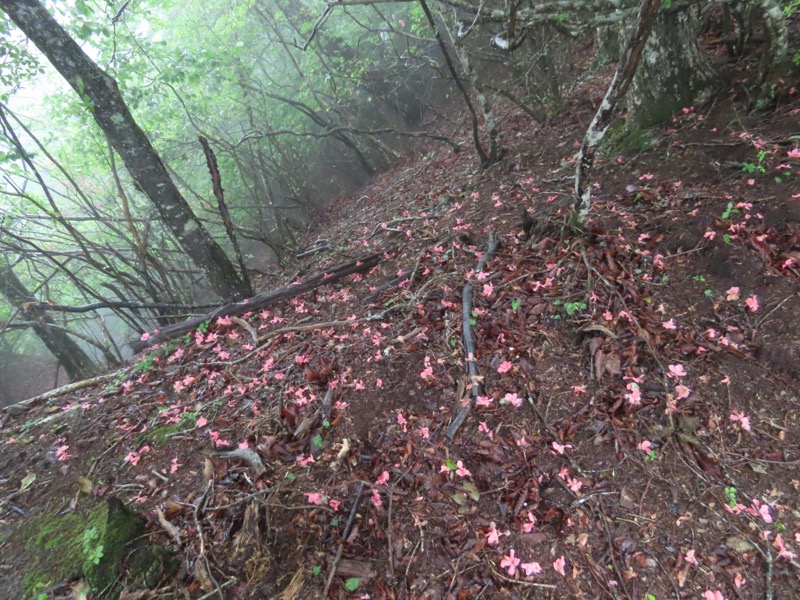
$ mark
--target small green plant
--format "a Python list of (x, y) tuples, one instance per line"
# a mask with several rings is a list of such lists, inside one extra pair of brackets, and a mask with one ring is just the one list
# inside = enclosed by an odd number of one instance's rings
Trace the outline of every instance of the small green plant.
[(100, 535), (96, 527), (90, 527), (83, 532), (83, 545), (84, 553), (89, 561), (96, 565), (98, 565), (104, 554), (104, 546), (101, 544), (96, 544), (100, 536)]
[(157, 355), (157, 352), (151, 352), (134, 365), (133, 372), (146, 373), (152, 369), (154, 361)]
[(764, 162), (766, 158), (767, 152), (764, 150), (759, 150), (757, 156), (757, 163), (746, 162), (746, 161), (742, 163), (742, 170), (747, 173), (752, 174), (766, 174), (766, 167), (764, 166)]
[(518, 299), (514, 299), (511, 304), (512, 310), (516, 313), (520, 307), (521, 303), (522, 302)]
[(733, 215), (737, 214), (740, 212), (738, 209), (734, 208), (734, 204), (732, 202), (728, 202), (727, 205), (726, 210), (722, 213), (721, 217), (724, 221), (728, 219)]
[(586, 310), (588, 305), (584, 302), (569, 302), (564, 305), (565, 310), (568, 316), (573, 316), (576, 312)]
[(645, 455), (644, 460), (647, 461), (655, 461), (659, 459), (655, 450), (651, 450)]
[(474, 327), (476, 326), (477, 322), (478, 313), (474, 310), (472, 311), (471, 312), (471, 316), (468, 320), (469, 324)]
[(322, 567), (318, 565), (315, 565), (312, 569), (312, 574), (316, 576), (320, 575), (322, 570)]
[(727, 502), (731, 507), (736, 507), (738, 503), (737, 500), (737, 491), (735, 487), (725, 487), (724, 492)]

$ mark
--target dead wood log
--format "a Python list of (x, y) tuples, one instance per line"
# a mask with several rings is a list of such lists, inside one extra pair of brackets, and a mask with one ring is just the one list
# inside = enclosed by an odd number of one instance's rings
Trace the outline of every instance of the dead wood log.
[(21, 414), (29, 409), (42, 403), (82, 389), (110, 382), (122, 376), (126, 369), (121, 369), (116, 371), (95, 377), (68, 384), (64, 386), (54, 389), (40, 395), (23, 400), (7, 406), (2, 409), (8, 414), (14, 416)]
[[(480, 395), (480, 375), (476, 365), (477, 355), (476, 344), (472, 327), (470, 323), (472, 310), (473, 286), (468, 282), (464, 287), (462, 295), (462, 304), (463, 308), (462, 317), (463, 322), (462, 331), (466, 364), (471, 384), (471, 395), (473, 400)], [(487, 250), (476, 267), (476, 274), (482, 272), (487, 262), (500, 245), (500, 238), (493, 232), (489, 235)], [(452, 440), (466, 417), (472, 405), (471, 400), (464, 405), (448, 427), (447, 432), (448, 439)]]
[(146, 340), (136, 339), (129, 341), (130, 347), (137, 353), (147, 348), (185, 334), (196, 329), (200, 325), (215, 318), (225, 316), (237, 316), (247, 312), (262, 309), (281, 301), (293, 298), (323, 285), (336, 282), (349, 275), (368, 270), (380, 263), (383, 259), (384, 253), (375, 253), (338, 266), (308, 278), (301, 282), (263, 293), (242, 301), (225, 305), (208, 314), (166, 327), (151, 335)]

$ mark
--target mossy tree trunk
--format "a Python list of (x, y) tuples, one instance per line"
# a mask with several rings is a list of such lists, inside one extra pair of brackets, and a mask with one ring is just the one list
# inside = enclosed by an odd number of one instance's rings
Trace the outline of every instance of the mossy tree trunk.
[(634, 78), (627, 97), (628, 118), (627, 127), (628, 133), (669, 120), (683, 108), (703, 103), (709, 100), (718, 90), (719, 78), (699, 47), (697, 41), (698, 23), (691, 9), (685, 8), (662, 10), (656, 19), (642, 57), (642, 63)]

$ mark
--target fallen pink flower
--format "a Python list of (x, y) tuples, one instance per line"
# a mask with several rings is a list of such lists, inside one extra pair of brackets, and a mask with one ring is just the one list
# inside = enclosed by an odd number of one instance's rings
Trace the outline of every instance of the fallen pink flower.
[(743, 429), (749, 432), (751, 431), (751, 425), (749, 417), (743, 413), (739, 411), (733, 411), (730, 416), (730, 421), (738, 422)]
[(682, 364), (677, 364), (673, 365), (668, 365), (669, 375), (675, 377), (683, 377), (687, 375), (687, 372)]
[(504, 556), (501, 562), (501, 567), (507, 570), (509, 576), (514, 577), (517, 571), (517, 569), (521, 561), (518, 557), (515, 556), (515, 549), (510, 549), (508, 555)]
[(311, 504), (318, 505), (322, 505), (324, 501), (322, 493), (318, 492), (314, 492), (310, 493), (304, 493), (307, 497), (307, 501)]
[(779, 558), (783, 558), (787, 560), (791, 561), (797, 558), (796, 554), (786, 549), (784, 542), (781, 535), (779, 533), (773, 543), (774, 547), (779, 550)]
[(506, 372), (510, 371), (513, 365), (510, 361), (503, 361), (499, 366), (496, 371), (501, 374), (508, 373)]
[(565, 577), (565, 565), (566, 561), (564, 556), (557, 558), (553, 563), (553, 567), (555, 571), (559, 573), (563, 577)]
[(491, 521), (489, 531), (485, 534), (487, 539), (487, 543), (490, 545), (497, 545), (499, 542), (499, 533), (496, 527), (496, 523)]
[(486, 396), (478, 396), (476, 399), (476, 405), (479, 406), (487, 407), (492, 405), (493, 401), (494, 400), (490, 397)]
[(510, 403), (515, 407), (519, 407), (522, 403), (522, 399), (515, 393), (506, 393), (500, 403)]
[(540, 574), (543, 572), (541, 566), (535, 562), (529, 563), (522, 563), (520, 566), (521, 570), (523, 570), (528, 577), (538, 574)]
[(566, 449), (572, 448), (571, 444), (568, 444), (562, 445), (556, 442), (552, 442), (552, 446), (555, 451), (560, 455), (563, 455)]

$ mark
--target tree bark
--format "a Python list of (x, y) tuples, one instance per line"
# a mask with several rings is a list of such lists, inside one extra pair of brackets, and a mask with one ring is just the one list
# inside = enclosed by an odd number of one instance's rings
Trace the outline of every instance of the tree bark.
[(198, 268), (205, 272), (214, 291), (224, 299), (238, 299), (247, 296), (247, 287), (220, 245), (216, 243), (194, 213), (170, 177), (164, 164), (145, 133), (135, 121), (123, 99), (115, 80), (98, 67), (37, 0), (0, 0), (0, 8), (42, 52), (86, 104), (93, 117), (123, 161), (135, 184), (155, 205), (163, 221)]
[(637, 70), (627, 97), (628, 118), (625, 129), (630, 132), (667, 121), (683, 108), (704, 103), (709, 100), (718, 89), (719, 78), (697, 44), (698, 26), (690, 8), (684, 7), (661, 11), (654, 23), (642, 57), (642, 67)]
[(43, 312), (31, 309), (28, 303), (33, 303), (37, 301), (15, 274), (11, 265), (5, 261), (0, 261), (0, 295), (4, 296), (10, 304), (18, 309), (20, 317), (31, 323), (35, 333), (47, 348), (65, 369), (70, 380), (74, 381), (87, 378), (95, 374), (98, 367), (94, 362), (74, 340), (69, 337), (67, 331), (57, 325), (54, 320)]
[(647, 40), (661, 4), (662, 0), (642, 0), (635, 28), (622, 54), (612, 81), (601, 104), (584, 136), (578, 157), (575, 179), (575, 209), (576, 220), (581, 224), (585, 222), (591, 206), (591, 174), (596, 152), (610, 125), (617, 106), (631, 84)]
[(764, 105), (773, 99), (775, 91), (775, 86), (789, 54), (787, 22), (781, 4), (778, 0), (756, 0), (755, 5), (759, 7), (763, 14), (764, 24), (768, 40), (768, 45), (763, 51), (757, 105)]
[(368, 270), (382, 262), (384, 253), (369, 255), (345, 264), (330, 268), (326, 271), (306, 279), (301, 282), (263, 293), (243, 301), (219, 307), (211, 313), (169, 326), (160, 330), (149, 336), (146, 340), (136, 339), (129, 341), (129, 345), (133, 351), (137, 353), (147, 348), (193, 331), (202, 323), (218, 317), (239, 315), (271, 306), (277, 302), (293, 298), (323, 285), (336, 282), (351, 274), (363, 272)]
[(471, 101), (468, 93), (464, 87), (457, 73), (432, 14), (425, 0), (418, 0), (422, 8), (443, 55), (449, 71), (458, 89), (463, 96), (471, 118), (473, 141), (482, 166), (483, 168), (487, 168), (493, 164), (489, 157), (484, 150), (480, 141), (480, 138), (477, 115)]

